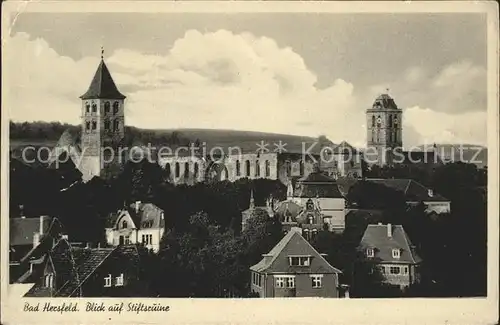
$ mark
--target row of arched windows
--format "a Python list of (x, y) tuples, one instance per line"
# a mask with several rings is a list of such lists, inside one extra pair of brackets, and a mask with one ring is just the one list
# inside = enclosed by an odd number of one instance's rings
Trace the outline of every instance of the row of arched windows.
[(307, 240), (309, 241), (314, 239), (317, 235), (318, 232), (317, 229), (313, 229), (311, 230), (307, 229), (303, 229), (303, 237)]
[[(397, 115), (389, 115), (389, 127), (391, 128), (398, 125), (398, 119)], [(375, 127), (377, 119), (378, 120), (380, 120), (381, 117), (380, 116), (374, 117), (376, 116), (372, 115), (372, 127)]]
[[(174, 177), (177, 178), (181, 176), (181, 172), (180, 168), (181, 166), (179, 162), (174, 163)], [(184, 178), (189, 176), (190, 168), (190, 163), (185, 161), (183, 170), (183, 174)], [(199, 165), (196, 161), (193, 165), (193, 176), (194, 178), (198, 178), (199, 174)], [(165, 164), (165, 170), (167, 175), (170, 176), (172, 173), (172, 169), (170, 163)]]
[[(286, 164), (286, 176), (288, 177), (292, 176), (292, 163), (289, 161), (287, 161)], [(300, 176), (304, 176), (304, 163), (301, 159), (299, 162), (299, 174)]]
[[(88, 102), (86, 102), (86, 113), (91, 113), (89, 112), (96, 113), (97, 111), (97, 103), (93, 101), (92, 103)], [(114, 115), (118, 114), (119, 110), (120, 104), (118, 101), (114, 101), (112, 106), (113, 108), (113, 113)], [(109, 114), (111, 111), (111, 103), (107, 100), (104, 104), (104, 108), (105, 114)]]
[[(244, 176), (247, 177), (251, 177), (251, 162), (248, 160), (245, 161)], [(270, 162), (271, 161), (267, 160), (264, 163), (264, 176), (266, 177), (270, 177), (271, 171), (270, 166)], [(260, 163), (257, 159), (255, 162), (255, 169), (254, 176), (256, 177), (260, 177), (261, 175), (261, 167)], [(235, 173), (237, 177), (242, 176), (241, 169), (241, 164), (239, 160), (237, 160), (236, 163), (236, 168)]]
[[(104, 127), (105, 131), (118, 131), (120, 127), (120, 121), (118, 120), (113, 120), (112, 122), (109, 120), (105, 120), (104, 123)], [(96, 130), (97, 128), (97, 121), (86, 121), (85, 128), (85, 130), (89, 131), (90, 130)]]

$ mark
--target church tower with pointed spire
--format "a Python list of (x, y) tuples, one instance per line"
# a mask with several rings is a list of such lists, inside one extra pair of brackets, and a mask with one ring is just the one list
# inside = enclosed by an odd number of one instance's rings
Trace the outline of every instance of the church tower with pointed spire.
[[(124, 109), (125, 96), (118, 90), (109, 70), (104, 61), (103, 50), (101, 56), (101, 60), (88, 89), (80, 98), (82, 102), (81, 111), (81, 146), (82, 156), (80, 169), (82, 172), (84, 180), (88, 180), (95, 176), (101, 176), (101, 172), (107, 167), (106, 164), (111, 159), (106, 159), (105, 154), (111, 155), (111, 150), (106, 148), (117, 148), (118, 144), (124, 139), (125, 118)], [(114, 152), (115, 157), (118, 153)]]

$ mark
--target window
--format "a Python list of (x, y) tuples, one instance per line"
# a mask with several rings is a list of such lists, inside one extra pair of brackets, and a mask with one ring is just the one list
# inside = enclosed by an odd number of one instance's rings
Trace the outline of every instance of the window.
[(291, 266), (309, 266), (311, 257), (309, 256), (290, 256), (289, 258), (289, 262)]
[(198, 178), (199, 168), (199, 166), (197, 162), (195, 162), (194, 165), (194, 177), (195, 179)]
[(252, 284), (257, 285), (255, 286), (261, 287), (262, 283), (261, 282), (262, 278), (260, 274), (258, 273), (252, 272)]
[(301, 160), (299, 163), (299, 170), (300, 176), (303, 176), (304, 174), (304, 162)]
[(372, 127), (376, 126), (375, 125), (375, 116), (372, 116)]
[(236, 162), (236, 176), (240, 176), (241, 175), (240, 166), (240, 162), (238, 159)]
[(86, 130), (90, 130), (91, 126), (90, 122), (88, 120), (86, 123)]
[(109, 120), (105, 120), (104, 123), (104, 129), (108, 131), (109, 129), (110, 131), (110, 128), (111, 124)]
[(285, 278), (283, 277), (276, 277), (275, 280), (275, 287), (278, 288), (284, 288)]
[(317, 229), (313, 229), (311, 235), (311, 240), (316, 238), (317, 234)]
[(403, 266), (402, 269), (402, 273), (406, 275), (407, 273), (408, 275), (408, 266)]
[(247, 159), (245, 163), (246, 165), (246, 176), (249, 177), (250, 175), (250, 161), (248, 160)]
[(291, 176), (292, 170), (291, 163), (292, 162), (288, 161), (286, 163), (286, 175), (287, 177)]
[(119, 120), (114, 120), (113, 123), (113, 131), (118, 131), (119, 129), (119, 124), (120, 124)]
[(379, 266), (379, 269), (381, 274), (385, 274), (386, 273), (386, 269), (385, 266), (381, 265), (383, 266)]
[(108, 114), (109, 114), (110, 110), (110, 102), (108, 101), (107, 100), (104, 104), (105, 113)]
[(303, 229), (303, 235), (305, 239), (309, 241), (311, 238), (310, 239), (310, 234), (309, 229)]
[(131, 244), (130, 237), (131, 236), (125, 236), (124, 240), (124, 244), (127, 245)]
[(395, 275), (400, 274), (400, 270), (401, 271), (399, 266), (391, 266), (389, 270), (390, 272), (390, 274), (394, 274)]
[(97, 122), (96, 121), (92, 121), (92, 130), (96, 130), (97, 128)]
[(152, 243), (152, 234), (143, 234), (142, 237), (142, 243), (147, 246), (148, 245), (152, 245), (153, 241)]
[(86, 108), (86, 113), (89, 113), (90, 111), (90, 105), (88, 101), (85, 106)]
[(266, 177), (270, 177), (270, 163), (267, 159), (265, 162), (265, 175)]
[(400, 249), (392, 249), (392, 257), (398, 259), (400, 258)]
[(278, 288), (295, 288), (295, 277), (293, 276), (276, 276), (275, 279), (275, 287)]
[(313, 275), (311, 276), (312, 284), (312, 288), (321, 288), (322, 286), (322, 275)]
[(96, 113), (97, 111), (97, 106), (95, 102), (93, 102), (92, 105), (92, 113)]
[(171, 172), (171, 168), (170, 163), (166, 163), (165, 168), (165, 172), (168, 178), (169, 176), (170, 178)]
[(49, 273), (45, 275), (45, 280), (44, 278), (45, 282), (45, 287), (49, 288), (53, 288), (53, 281), (54, 275), (51, 273)]
[(393, 118), (391, 114), (389, 117), (389, 127), (392, 128), (393, 124)]
[(128, 227), (128, 224), (126, 220), (123, 220), (122, 223), (122, 229), (124, 229)]
[(186, 179), (189, 175), (189, 163), (187, 162), (185, 162), (184, 167), (184, 176)]
[(366, 252), (366, 256), (372, 258), (370, 257), (374, 257), (374, 249), (372, 248), (367, 248)]
[(117, 101), (116, 100), (113, 104), (113, 114), (115, 114), (116, 115), (119, 111), (119, 102)]
[(179, 177), (180, 175), (180, 165), (177, 161), (175, 164), (175, 177)]
[(105, 280), (104, 287), (111, 287), (112, 285), (112, 276), (110, 273), (108, 276), (103, 279)]
[(290, 276), (286, 278), (287, 282), (286, 280), (286, 287), (289, 288), (295, 288), (295, 278)]
[(123, 286), (124, 284), (124, 276), (122, 272), (120, 275), (121, 276), (116, 277), (116, 286)]
[(256, 161), (255, 170), (255, 175), (256, 177), (260, 177), (260, 164), (258, 160)]

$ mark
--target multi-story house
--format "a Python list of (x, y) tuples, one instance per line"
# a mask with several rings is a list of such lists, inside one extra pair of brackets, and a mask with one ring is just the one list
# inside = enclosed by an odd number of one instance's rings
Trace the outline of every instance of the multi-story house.
[(106, 228), (106, 237), (108, 245), (113, 246), (141, 243), (147, 248), (157, 252), (160, 246), (160, 241), (163, 235), (165, 228), (165, 224), (164, 211), (151, 203), (142, 203), (139, 201), (133, 204), (128, 208), (124, 208), (115, 213), (111, 214), (108, 223), (109, 227)]
[(419, 282), (420, 278), (419, 271), (419, 266), (421, 259), (417, 254), (408, 236), (401, 225), (395, 225), (378, 223), (380, 224), (371, 224), (367, 226), (358, 248), (362, 256), (361, 262), (373, 264), (379, 269), (384, 283), (394, 285), (403, 288)]
[(125, 297), (148, 296), (148, 287), (145, 281), (141, 278), (139, 253), (136, 245), (122, 246), (111, 248), (87, 248), (73, 247), (66, 239), (61, 239), (47, 255), (44, 263), (40, 266), (39, 276), (35, 279), (33, 287), (26, 293), (25, 297)]
[(339, 275), (341, 271), (329, 264), (321, 254), (317, 252), (301, 234), (301, 228), (293, 227), (268, 254), (264, 254), (262, 260), (257, 264), (250, 267), (251, 275), (251, 290), (262, 298), (269, 297), (328, 297), (339, 298)]

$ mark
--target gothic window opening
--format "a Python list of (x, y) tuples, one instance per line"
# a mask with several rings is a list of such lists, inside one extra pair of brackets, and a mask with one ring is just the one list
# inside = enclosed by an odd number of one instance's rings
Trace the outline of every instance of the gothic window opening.
[(122, 223), (122, 229), (126, 229), (128, 225), (126, 220), (123, 220)]
[(398, 141), (397, 136), (397, 132), (394, 132), (394, 142), (397, 142)]
[(391, 115), (389, 115), (389, 127), (392, 128), (393, 124), (393, 116)]
[(175, 177), (179, 177), (180, 175), (180, 165), (177, 161), (175, 164)]
[(184, 176), (186, 179), (189, 175), (189, 163), (187, 162), (185, 162), (184, 167)]
[(314, 222), (314, 218), (312, 214), (308, 214), (307, 219), (308, 224), (313, 224)]
[(165, 168), (165, 172), (168, 178), (169, 176), (170, 178), (171, 172), (171, 168), (170, 163), (166, 163)]
[(89, 113), (90, 113), (90, 103), (88, 102), (86, 102), (86, 112)]
[(304, 174), (304, 162), (301, 160), (299, 163), (299, 170), (300, 176), (303, 176)]
[(240, 166), (240, 162), (238, 159), (236, 162), (236, 176), (240, 176), (241, 174)]
[(96, 113), (97, 111), (97, 105), (94, 101), (92, 104), (92, 113)]
[(199, 166), (197, 162), (195, 162), (194, 165), (194, 177), (195, 179), (198, 178), (199, 168)]
[(317, 229), (313, 229), (311, 235), (311, 240), (315, 239), (317, 235), (318, 232)]
[(250, 175), (250, 161), (248, 160), (247, 159), (245, 163), (246, 165), (246, 176), (249, 177)]
[(110, 104), (107, 100), (104, 105), (105, 112), (107, 115), (110, 111)]
[(267, 159), (265, 162), (265, 175), (266, 177), (270, 177), (270, 163)]
[(97, 122), (96, 121), (92, 121), (92, 130), (96, 130), (97, 128)]
[(307, 240), (309, 241), (310, 239), (310, 234), (309, 229), (303, 229), (303, 235), (304, 235), (303, 237)]
[(372, 127), (375, 127), (375, 116), (372, 116)]
[(255, 170), (255, 175), (256, 177), (260, 177), (260, 164), (258, 160), (256, 161)]
[(113, 114), (115, 114), (116, 115), (119, 111), (119, 102), (117, 101), (116, 100), (113, 104)]
[(113, 131), (118, 131), (119, 129), (119, 122), (118, 120), (114, 120), (113, 123)]
[(90, 122), (88, 120), (86, 123), (86, 130), (90, 130), (91, 126)]
[(45, 287), (49, 288), (53, 288), (53, 283), (54, 275), (51, 273), (49, 273), (45, 275), (45, 280), (44, 278), (45, 282), (44, 280)]
[(104, 123), (104, 129), (108, 131), (110, 130), (110, 128), (111, 124), (109, 120), (105, 120)]

